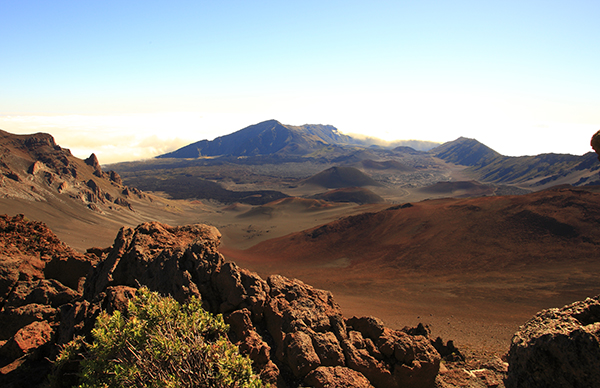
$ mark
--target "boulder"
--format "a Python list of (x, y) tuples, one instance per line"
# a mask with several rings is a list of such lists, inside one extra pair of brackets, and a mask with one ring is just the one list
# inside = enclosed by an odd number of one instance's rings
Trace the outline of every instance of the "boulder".
[(50, 325), (44, 321), (35, 321), (23, 327), (0, 348), (0, 358), (11, 361), (19, 358), (29, 353), (44, 344), (50, 341), (53, 331)]
[(553, 308), (541, 311), (521, 327), (513, 337), (508, 357), (509, 368), (506, 383), (507, 388), (552, 387), (587, 387), (596, 386), (600, 380), (600, 295), (559, 308)]
[(305, 384), (315, 388), (345, 387), (348, 388), (374, 388), (366, 378), (366, 377), (359, 372), (342, 366), (332, 367), (321, 366), (309, 373), (304, 380)]

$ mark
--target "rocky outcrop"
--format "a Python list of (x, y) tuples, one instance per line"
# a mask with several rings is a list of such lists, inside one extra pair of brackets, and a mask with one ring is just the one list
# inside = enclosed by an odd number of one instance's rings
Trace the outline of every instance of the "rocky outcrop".
[(60, 309), (62, 305), (73, 302), (77, 298), (81, 296), (80, 287), (84, 278), (98, 260), (96, 256), (77, 253), (59, 240), (43, 223), (26, 220), (23, 215), (12, 217), (2, 215), (0, 219), (0, 386), (8, 386), (17, 380), (19, 386), (34, 386), (43, 381), (51, 366), (47, 358), (53, 355), (55, 333), (59, 327)]
[[(411, 334), (387, 328), (375, 317), (344, 318), (330, 291), (316, 289), (298, 280), (274, 275), (265, 280), (233, 263), (226, 263), (218, 250), (220, 234), (216, 228), (204, 225), (173, 227), (155, 222), (143, 224), (134, 229), (122, 228), (110, 249), (92, 249), (85, 255), (74, 252), (60, 241), (42, 224), (25, 220), (22, 216), (14, 217), (1, 216), (0, 228), (3, 232), (0, 254), (0, 386), (26, 381), (28, 386), (39, 386), (58, 351), (57, 344), (64, 344), (77, 335), (89, 336), (99, 312), (126, 309), (128, 301), (140, 286), (172, 296), (182, 303), (197, 296), (209, 312), (223, 314), (230, 327), (230, 340), (252, 360), (255, 369), (265, 381), (279, 387), (315, 386), (394, 387), (433, 387), (440, 363), (440, 356), (424, 332), (417, 330)], [(37, 370), (38, 380), (26, 371)]]
[(520, 328), (513, 338), (508, 357), (509, 366), (506, 386), (510, 388), (549, 387), (587, 387), (596, 386), (600, 380), (600, 295), (559, 308), (554, 308), (542, 311)]
[(90, 166), (94, 169), (94, 175), (95, 175), (102, 178), (103, 174), (99, 161), (94, 153), (92, 153), (88, 158), (84, 160), (85, 163)]
[[(441, 358), (428, 338), (386, 328), (378, 319), (370, 317), (345, 319), (330, 292), (316, 289), (298, 280), (274, 275), (265, 280), (233, 263), (226, 263), (218, 250), (220, 234), (216, 228), (204, 225), (194, 225), (175, 227), (153, 222), (142, 224), (135, 229), (127, 228), (121, 229), (106, 259), (99, 263), (86, 280), (82, 298), (60, 307), (61, 325), (57, 334), (58, 342), (65, 342), (77, 335), (89, 333), (95, 318), (101, 310), (123, 309), (135, 289), (142, 285), (183, 302), (194, 296), (199, 297), (208, 311), (223, 314), (230, 327), (230, 340), (252, 359), (255, 370), (260, 373), (263, 379), (279, 387), (294, 387), (308, 384), (316, 386), (433, 387)], [(356, 385), (345, 384), (352, 375)]]
[(101, 213), (112, 211), (133, 210), (131, 202), (127, 200), (128, 195), (126, 191), (133, 191), (139, 199), (150, 199), (147, 195), (136, 189), (129, 189), (123, 185), (122, 178), (115, 171), (103, 172), (98, 159), (95, 154), (84, 160), (74, 157), (68, 149), (64, 149), (57, 145), (51, 135), (41, 133), (30, 135), (15, 135), (0, 130), (0, 198), (24, 199), (29, 201), (50, 202), (57, 200), (62, 203), (74, 202), (79, 206), (84, 205), (89, 209)]

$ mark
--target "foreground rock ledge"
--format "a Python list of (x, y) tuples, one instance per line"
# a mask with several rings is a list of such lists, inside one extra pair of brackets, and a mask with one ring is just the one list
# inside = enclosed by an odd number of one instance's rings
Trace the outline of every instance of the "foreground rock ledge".
[(513, 338), (508, 358), (509, 366), (506, 384), (507, 388), (552, 387), (590, 387), (600, 385), (600, 295), (559, 308), (554, 308), (542, 311), (520, 328)]
[(201, 298), (205, 309), (213, 313), (222, 313), (230, 326), (230, 339), (253, 360), (253, 366), (263, 379), (279, 387), (291, 387), (311, 385), (327, 387), (347, 386), (350, 376), (355, 382), (353, 386), (384, 388), (405, 387), (433, 387), (440, 363), (440, 356), (426, 337), (386, 328), (378, 318), (369, 317), (345, 319), (330, 292), (316, 289), (298, 280), (274, 275), (265, 280), (233, 263), (226, 263), (217, 249), (220, 241), (220, 233), (216, 228), (204, 225), (173, 227), (155, 222), (142, 224), (135, 229), (123, 228), (119, 233), (112, 248), (91, 272), (85, 282), (83, 296), (60, 307), (60, 325), (56, 333), (57, 343), (65, 343), (78, 334), (88, 335), (100, 310), (123, 309), (136, 288), (143, 285), (154, 291), (171, 295), (182, 303), (194, 296)]

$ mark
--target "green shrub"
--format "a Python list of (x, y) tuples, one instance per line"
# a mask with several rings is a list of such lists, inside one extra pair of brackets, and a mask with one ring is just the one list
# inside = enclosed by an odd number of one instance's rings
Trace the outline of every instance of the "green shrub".
[[(87, 344), (80, 336), (65, 346), (56, 361), (53, 386), (106, 387), (214, 387), (256, 388), (264, 386), (259, 378), (253, 374), (250, 360), (240, 355), (236, 346), (231, 344), (226, 335), (228, 328), (221, 315), (213, 316), (202, 309), (200, 300), (194, 298), (190, 303), (180, 304), (170, 297), (163, 297), (142, 287), (130, 302), (126, 312), (115, 311), (112, 315), (103, 312), (97, 319), (92, 333), (93, 343)], [(69, 381), (68, 375), (74, 364), (78, 365), (77, 381)]]

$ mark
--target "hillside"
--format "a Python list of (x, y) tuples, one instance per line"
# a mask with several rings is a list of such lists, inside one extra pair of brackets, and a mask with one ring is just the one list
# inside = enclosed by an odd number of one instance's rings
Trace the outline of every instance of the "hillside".
[(474, 139), (461, 137), (456, 140), (445, 143), (429, 151), (432, 154), (448, 162), (468, 166), (489, 164), (493, 160), (503, 156), (490, 148)]
[(309, 230), (259, 244), (248, 250), (249, 254), (259, 254), (264, 257), (284, 257), (288, 263), (302, 264), (319, 252), (331, 252), (326, 256), (318, 254), (319, 260), (334, 261), (343, 257), (349, 258), (355, 266), (362, 266), (374, 261), (380, 266), (435, 270), (486, 270), (554, 261), (566, 262), (591, 260), (596, 257), (595, 251), (600, 243), (600, 230), (595, 226), (600, 216), (600, 195), (590, 191), (564, 188), (517, 196), (485, 197), (470, 199), (440, 199), (392, 207), (382, 211), (349, 217)]
[(11, 198), (42, 202), (56, 200), (80, 205), (82, 210), (89, 210), (99, 213), (111, 211), (133, 211), (130, 201), (132, 197), (143, 198), (144, 194), (138, 190), (124, 186), (120, 176), (113, 171), (104, 173), (94, 153), (86, 161), (74, 157), (68, 149), (61, 148), (50, 134), (15, 135), (0, 130), (0, 195), (4, 198)]
[(352, 167), (340, 167), (336, 166), (330, 168), (304, 180), (303, 184), (320, 186), (326, 188), (362, 187), (365, 186), (383, 186), (374, 180), (369, 176), (357, 169)]
[(311, 198), (315, 199), (319, 199), (331, 202), (353, 202), (359, 204), (372, 204), (385, 202), (383, 198), (368, 189), (359, 187), (345, 187), (313, 195)]
[(281, 273), (333, 291), (348, 314), (366, 310), (390, 322), (403, 322), (412, 326), (420, 321), (429, 325), (435, 335), (447, 336), (452, 333), (455, 343), (478, 352), (506, 352), (513, 333), (533, 314), (541, 309), (565, 304), (597, 294), (600, 287), (600, 264), (597, 257), (600, 235), (597, 221), (600, 217), (600, 189), (564, 187), (516, 196), (494, 196), (458, 199), (449, 198), (407, 203), (343, 218), (303, 231), (264, 241), (244, 250), (235, 250), (225, 246), (222, 250), (226, 257), (263, 274)]
[(580, 156), (565, 154), (543, 154), (532, 156), (510, 157), (502, 155), (475, 140), (462, 137), (454, 141), (446, 143), (431, 150), (429, 153), (445, 161), (470, 167), (466, 170), (473, 178), (483, 182), (517, 185), (534, 189), (543, 189), (557, 184), (586, 185), (600, 183), (598, 173), (600, 166), (597, 162), (596, 153), (590, 152)]
[(158, 158), (191, 158), (219, 156), (232, 156), (241, 157), (276, 154), (285, 155), (305, 155), (319, 150), (328, 145), (339, 145), (360, 144), (360, 141), (339, 133), (335, 127), (328, 125), (315, 125), (309, 124), (301, 126), (284, 125), (275, 120), (269, 120), (242, 129), (231, 134), (219, 137), (211, 141), (205, 140), (193, 143), (170, 153), (158, 156)]

